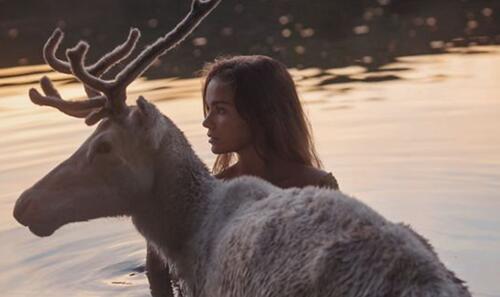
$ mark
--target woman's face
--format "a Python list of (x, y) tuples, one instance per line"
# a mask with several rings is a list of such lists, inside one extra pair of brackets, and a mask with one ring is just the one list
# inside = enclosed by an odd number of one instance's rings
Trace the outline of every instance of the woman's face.
[(211, 151), (215, 154), (220, 154), (232, 152), (239, 152), (247, 148), (251, 147), (252, 142), (250, 128), (237, 111), (234, 102), (234, 91), (230, 85), (217, 78), (212, 78), (208, 84), (205, 96), (205, 103), (207, 108), (206, 112), (206, 116), (202, 124), (208, 130), (207, 134), (211, 145)]

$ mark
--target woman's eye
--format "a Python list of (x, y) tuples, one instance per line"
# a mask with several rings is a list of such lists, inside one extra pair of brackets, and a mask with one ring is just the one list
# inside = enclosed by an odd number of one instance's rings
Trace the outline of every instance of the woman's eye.
[(108, 142), (100, 142), (97, 146), (95, 150), (96, 153), (101, 154), (105, 154), (111, 152), (111, 144)]
[(216, 110), (217, 114), (224, 114), (225, 113), (225, 109), (220, 107), (217, 107)]

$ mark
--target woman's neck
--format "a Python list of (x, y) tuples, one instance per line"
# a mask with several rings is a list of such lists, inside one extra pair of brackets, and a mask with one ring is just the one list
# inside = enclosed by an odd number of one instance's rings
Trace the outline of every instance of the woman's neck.
[(268, 181), (274, 184), (279, 184), (281, 180), (288, 178), (291, 175), (289, 169), (294, 168), (299, 164), (284, 160), (276, 156), (270, 157), (269, 160), (263, 160), (253, 147), (241, 151), (237, 153), (238, 157), (238, 162), (233, 167), (229, 177), (235, 177), (243, 175), (251, 175), (259, 177)]
[(237, 153), (238, 157), (238, 162), (234, 166), (234, 176), (247, 175), (252, 175), (264, 178), (268, 172), (269, 166), (259, 155), (255, 149), (252, 147), (243, 150)]

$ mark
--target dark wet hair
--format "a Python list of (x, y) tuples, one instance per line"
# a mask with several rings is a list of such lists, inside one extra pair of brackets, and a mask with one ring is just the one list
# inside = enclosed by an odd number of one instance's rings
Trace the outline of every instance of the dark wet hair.
[[(322, 165), (314, 146), (310, 125), (300, 103), (294, 82), (285, 65), (267, 56), (255, 55), (253, 56), (239, 56), (218, 58), (212, 63), (205, 65), (203, 72), (205, 78), (203, 86), (203, 104), (205, 117), (207, 112), (207, 107), (205, 99), (209, 82), (214, 78), (230, 84), (234, 91), (234, 98), (236, 110), (248, 124), (251, 130), (255, 149), (261, 158), (265, 161), (275, 158), (279, 158), (310, 166), (321, 167)], [(235, 153), (225, 153), (217, 156), (213, 169), (213, 174), (220, 174), (234, 163)]]

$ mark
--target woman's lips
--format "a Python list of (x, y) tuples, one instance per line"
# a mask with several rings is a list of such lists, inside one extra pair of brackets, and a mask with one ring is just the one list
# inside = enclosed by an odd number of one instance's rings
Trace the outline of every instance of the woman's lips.
[(217, 142), (217, 138), (211, 137), (210, 136), (208, 142), (211, 144), (213, 144)]

